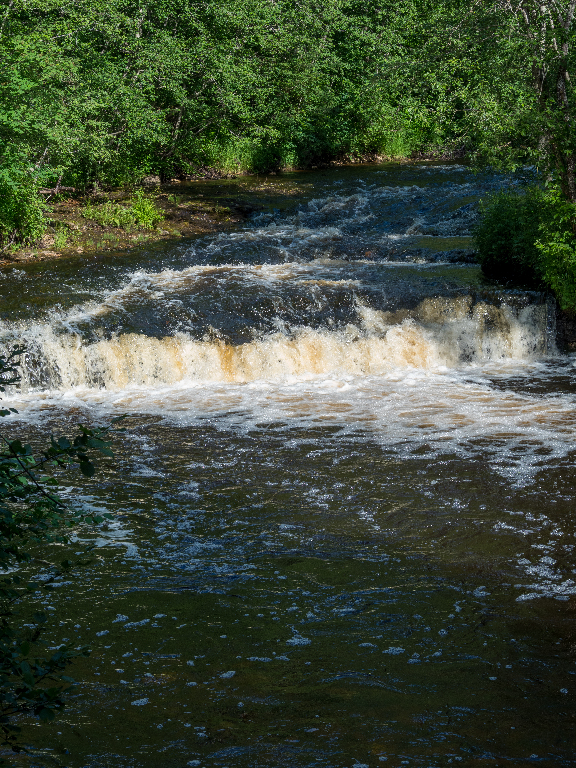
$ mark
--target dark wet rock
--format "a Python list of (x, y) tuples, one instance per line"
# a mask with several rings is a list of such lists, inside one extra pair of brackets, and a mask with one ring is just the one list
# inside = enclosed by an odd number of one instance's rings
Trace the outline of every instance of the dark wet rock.
[(436, 261), (446, 261), (450, 263), (455, 263), (476, 264), (478, 260), (478, 255), (476, 251), (468, 249), (453, 249), (437, 255)]
[(569, 310), (562, 310), (558, 307), (556, 315), (556, 342), (560, 351), (576, 351), (576, 312)]
[(403, 261), (409, 263), (452, 263), (477, 264), (477, 252), (471, 249), (465, 249), (459, 248), (442, 251), (435, 251), (425, 248), (410, 248), (398, 254), (393, 251), (387, 254), (383, 260), (390, 261)]
[(231, 209), (242, 216), (247, 217), (252, 215), (255, 213), (263, 210), (263, 206), (246, 202), (235, 202), (230, 205)]

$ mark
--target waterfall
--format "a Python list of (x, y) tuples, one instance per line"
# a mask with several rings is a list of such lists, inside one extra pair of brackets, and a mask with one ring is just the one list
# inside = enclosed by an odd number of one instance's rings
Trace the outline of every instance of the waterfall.
[(163, 337), (150, 336), (143, 333), (111, 333), (108, 338), (98, 338), (103, 330), (95, 323), (104, 312), (104, 307), (92, 308), (88, 332), (74, 330), (59, 317), (53, 322), (29, 324), (22, 334), (26, 341), (27, 351), (22, 362), (22, 389), (68, 390), (77, 387), (117, 390), (135, 385), (153, 387), (180, 382), (195, 384), (206, 382), (241, 383), (330, 374), (381, 375), (397, 368), (435, 369), (511, 359), (531, 361), (550, 353), (553, 347), (548, 320), (548, 307), (544, 302), (518, 307), (503, 302), (497, 306), (469, 296), (425, 298), (413, 309), (376, 310), (364, 301), (356, 301), (354, 318), (337, 328), (297, 325), (261, 334), (255, 330), (251, 341), (235, 344), (217, 334), (200, 339), (182, 331)]

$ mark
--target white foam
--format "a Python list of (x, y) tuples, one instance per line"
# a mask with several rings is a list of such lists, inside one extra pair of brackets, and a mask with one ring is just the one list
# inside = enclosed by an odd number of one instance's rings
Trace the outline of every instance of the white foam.
[[(548, 351), (545, 305), (530, 305), (518, 311), (504, 304), (498, 308), (484, 303), (474, 304), (469, 296), (454, 298), (425, 299), (413, 310), (386, 312), (374, 309), (361, 301), (356, 301), (358, 322), (337, 330), (296, 327), (270, 333), (247, 343), (232, 345), (219, 338), (198, 340), (182, 332), (162, 339), (131, 332), (87, 343), (68, 323), (63, 330), (61, 321), (31, 325), (25, 330), (29, 353), (22, 368), (22, 389), (34, 389), (34, 381), (45, 380), (51, 390), (72, 391), (81, 388), (104, 388), (111, 392), (141, 386), (156, 387), (183, 382), (193, 386), (209, 382), (244, 383), (262, 381), (287, 381), (322, 375), (382, 375), (399, 368), (434, 370), (457, 367), (464, 362), (480, 363), (510, 359), (527, 360), (537, 359)], [(160, 273), (154, 282), (172, 279), (165, 273)]]

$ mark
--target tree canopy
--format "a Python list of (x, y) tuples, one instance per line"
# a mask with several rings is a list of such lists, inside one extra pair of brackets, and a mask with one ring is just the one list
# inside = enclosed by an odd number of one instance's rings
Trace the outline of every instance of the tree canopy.
[(332, 0), (295, 4), (279, 0), (206, 0), (164, 0), (156, 3), (103, 0), (2, 0), (0, 31), (0, 134), (3, 164), (31, 163), (44, 184), (122, 183), (152, 172), (167, 177), (202, 164), (265, 170), (286, 165), (305, 165), (343, 153), (409, 154), (413, 150), (477, 140), (485, 121), (469, 119), (496, 102), (502, 108), (520, 100), (517, 72), (509, 66), (521, 40), (487, 57), (486, 20), (462, 2), (429, 3)]

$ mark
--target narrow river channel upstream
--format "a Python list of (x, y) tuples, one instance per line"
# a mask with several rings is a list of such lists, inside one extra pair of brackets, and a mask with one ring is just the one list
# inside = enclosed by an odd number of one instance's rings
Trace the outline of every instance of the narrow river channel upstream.
[[(19, 413), (2, 426), (29, 434), (72, 433), (76, 424), (101, 424), (126, 413), (126, 434), (116, 437), (117, 463), (66, 493), (83, 508), (112, 513), (103, 529), (77, 531), (78, 546), (95, 543), (96, 559), (45, 600), (46, 613), (54, 615), (49, 641), (90, 644), (94, 653), (71, 672), (83, 685), (62, 717), (27, 731), (35, 748), (30, 766), (78, 768), (258, 768), (265, 766), (340, 768), (475, 766), (574, 766), (576, 571), (574, 504), (576, 493), (576, 373), (574, 358), (556, 351), (554, 303), (543, 294), (508, 289), (486, 282), (474, 260), (470, 233), (480, 196), (522, 179), (480, 175), (456, 164), (389, 164), (280, 175), (274, 179), (275, 198), (239, 229), (176, 243), (6, 270), (0, 276), (1, 343), (27, 345), (21, 389), (6, 396)], [(205, 182), (231, 188), (240, 181)]]

